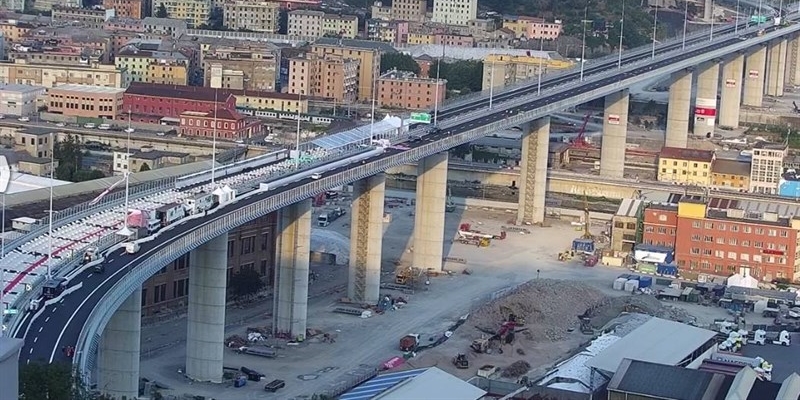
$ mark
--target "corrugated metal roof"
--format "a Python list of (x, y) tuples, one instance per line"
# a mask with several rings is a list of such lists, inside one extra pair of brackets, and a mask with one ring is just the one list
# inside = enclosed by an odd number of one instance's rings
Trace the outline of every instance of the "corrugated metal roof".
[(426, 368), (420, 369), (390, 373), (377, 376), (363, 383), (344, 394), (339, 396), (339, 400), (366, 400), (371, 399), (389, 389), (408, 379), (411, 379), (420, 375), (429, 369)]
[(488, 393), (487, 392), (435, 367), (431, 367), (414, 378), (407, 379), (392, 387), (385, 392), (375, 397), (374, 400), (478, 400)]
[(610, 346), (585, 364), (589, 367), (608, 372), (615, 372), (623, 359), (627, 358), (667, 365), (675, 365), (715, 336), (715, 332), (681, 323), (657, 318), (652, 318), (641, 326)]
[(334, 134), (324, 136), (318, 139), (313, 140), (311, 143), (322, 148), (330, 150), (362, 142), (367, 140), (372, 136), (379, 137), (384, 134), (391, 132), (402, 126), (402, 118), (388, 116), (382, 120), (376, 122), (372, 128), (370, 124), (365, 125), (346, 131)]
[(623, 199), (616, 213), (617, 216), (624, 216), (634, 218), (636, 217), (640, 208), (641, 208), (642, 202), (641, 200), (631, 199)]

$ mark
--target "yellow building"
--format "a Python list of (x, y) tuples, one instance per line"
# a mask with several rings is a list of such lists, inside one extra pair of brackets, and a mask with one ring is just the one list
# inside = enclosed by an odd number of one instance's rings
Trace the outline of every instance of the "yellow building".
[(145, 78), (145, 82), (150, 83), (188, 86), (188, 76), (187, 65), (173, 60), (153, 60), (147, 67)]
[(407, 43), (410, 45), (419, 45), (434, 44), (436, 38), (434, 34), (424, 33), (420, 33), (408, 32)]
[(234, 95), (236, 99), (236, 107), (238, 108), (262, 111), (278, 111), (294, 113), (298, 113), (298, 107), (300, 113), (304, 114), (308, 113), (308, 105), (309, 103), (308, 96), (300, 96), (292, 94), (263, 91), (226, 90), (227, 92)]
[(132, 82), (159, 83), (181, 85), (188, 85), (188, 68), (190, 60), (180, 52), (171, 52), (145, 51), (139, 50), (134, 46), (127, 46), (121, 50), (115, 58), (114, 63), (117, 68), (127, 70), (127, 86)]
[(226, 2), (223, 7), (224, 17), (224, 26), (232, 30), (247, 29), (252, 31), (273, 33), (279, 31), (279, 12), (281, 3), (264, 1), (258, 2), (250, 2), (238, 0), (231, 2)]
[(126, 81), (127, 70), (111, 65), (92, 63), (88, 65), (29, 64), (24, 60), (16, 60), (12, 62), (0, 62), (0, 83), (15, 83), (19, 84), (43, 86), (47, 88), (51, 88), (60, 84), (78, 84), (109, 87), (122, 88), (127, 86)]
[(731, 190), (746, 192), (748, 191), (750, 182), (750, 171), (751, 167), (750, 162), (736, 160), (720, 159), (716, 159), (712, 166), (712, 187), (716, 189)]
[(326, 44), (324, 40), (320, 39), (312, 45), (311, 52), (321, 57), (329, 54), (352, 59), (357, 59), (359, 62), (359, 68), (357, 76), (358, 80), (357, 90), (358, 90), (357, 100), (362, 101), (368, 100), (373, 97), (374, 89), (380, 73), (381, 53), (379, 47), (372, 47), (373, 42), (357, 41), (338, 41), (337, 44)]
[(347, 15), (325, 14), (322, 20), (322, 31), (323, 35), (339, 37), (351, 39), (355, 38), (358, 34), (358, 18), (353, 15)]
[(528, 55), (491, 54), (485, 57), (483, 64), (483, 71), (482, 90), (487, 90), (491, 87), (500, 88), (522, 81), (534, 78), (538, 76), (540, 66), (543, 75), (550, 71), (557, 71), (569, 68), (573, 66), (573, 62), (562, 58), (556, 52), (548, 52), (530, 51)]
[(658, 175), (658, 181), (689, 185), (696, 185), (704, 187), (710, 186), (712, 181), (712, 165), (715, 159), (715, 155), (714, 151), (668, 147), (664, 147), (659, 154)]
[(30, 30), (36, 28), (30, 24), (24, 23), (14, 20), (7, 20), (0, 23), (0, 31), (7, 42), (11, 43), (15, 43), (20, 41)]
[(168, 18), (173, 19), (182, 20), (186, 22), (189, 28), (197, 27), (208, 22), (210, 12), (213, 8), (213, 4), (211, 0), (163, 0), (165, 1), (153, 2), (154, 13), (162, 3), (167, 11)]

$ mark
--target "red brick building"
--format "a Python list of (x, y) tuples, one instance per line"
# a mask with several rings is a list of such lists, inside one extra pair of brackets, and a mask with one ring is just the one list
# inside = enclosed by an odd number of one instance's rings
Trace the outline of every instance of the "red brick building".
[(250, 138), (262, 134), (263, 130), (263, 125), (260, 120), (253, 118), (248, 118), (234, 110), (226, 108), (217, 108), (216, 115), (214, 111), (199, 112), (195, 111), (186, 111), (180, 115), (179, 132), (181, 136), (200, 136), (210, 138), (214, 136), (214, 122), (216, 119), (216, 138), (233, 140)]
[(131, 119), (135, 122), (151, 123), (155, 124), (162, 123), (173, 125), (180, 125), (180, 115), (188, 111), (203, 112), (219, 108), (235, 110), (235, 96), (225, 91), (218, 91), (214, 88), (133, 82), (127, 89), (123, 97), (122, 119), (127, 120), (127, 111), (131, 111)]
[(800, 281), (800, 260), (798, 256), (800, 232), (800, 218), (785, 218), (769, 212), (750, 212), (739, 209), (711, 209), (704, 201), (681, 201), (678, 206), (652, 206), (644, 211), (644, 224), (643, 243), (670, 246), (669, 242), (673, 239), (676, 261), (684, 276), (703, 274), (726, 276), (738, 273), (740, 268), (748, 267), (752, 276), (763, 281), (786, 279), (790, 281)]

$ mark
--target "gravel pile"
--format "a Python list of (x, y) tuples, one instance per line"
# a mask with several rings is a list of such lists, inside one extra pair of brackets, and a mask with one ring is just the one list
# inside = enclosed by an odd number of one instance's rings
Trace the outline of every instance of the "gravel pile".
[(513, 363), (502, 371), (501, 376), (505, 378), (513, 378), (518, 377), (525, 374), (530, 370), (531, 366), (528, 362), (521, 360)]
[(587, 311), (587, 316), (591, 318), (591, 323), (594, 328), (600, 328), (616, 317), (622, 312), (646, 314), (652, 316), (680, 322), (689, 322), (695, 318), (682, 309), (670, 306), (666, 306), (653, 296), (641, 294), (621, 297), (608, 297), (603, 301)]
[(588, 285), (575, 281), (567, 281), (547, 279), (536, 279), (522, 285), (504, 297), (493, 301), (482, 307), (471, 315), (472, 325), (485, 329), (496, 331), (511, 312), (523, 318), (530, 334), (524, 335), (534, 341), (557, 341), (564, 338), (568, 330), (577, 328), (579, 324), (578, 316), (583, 314), (587, 310), (608, 300), (604, 294)]

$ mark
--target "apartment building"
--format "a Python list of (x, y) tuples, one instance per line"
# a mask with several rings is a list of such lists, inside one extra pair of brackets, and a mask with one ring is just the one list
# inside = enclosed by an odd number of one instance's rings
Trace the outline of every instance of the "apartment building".
[(53, 130), (30, 127), (16, 130), (14, 134), (14, 145), (15, 149), (24, 151), (33, 157), (46, 159), (50, 159), (53, 148), (53, 142), (50, 140)]
[(15, 84), (0, 84), (0, 115), (9, 116), (16, 116), (18, 117), (36, 115), (38, 111), (38, 103), (46, 94), (46, 88), (39, 86)]
[(470, 21), (476, 19), (478, 7), (477, 0), (434, 0), (433, 7), (432, 22), (454, 25), (468, 26)]
[(276, 2), (265, 1), (257, 2), (251, 2), (239, 0), (225, 2), (223, 7), (224, 19), (224, 26), (234, 30), (245, 29), (253, 31), (275, 33), (280, 29), (279, 18), (280, 4)]
[(125, 151), (114, 151), (112, 155), (112, 168), (114, 175), (122, 175), (126, 173), (130, 170), (132, 173), (185, 164), (192, 161), (192, 157), (187, 153), (172, 152), (155, 150), (149, 147), (144, 147), (140, 150), (132, 151), (129, 153)]
[(358, 18), (353, 15), (327, 14), (321, 11), (305, 10), (296, 10), (288, 13), (288, 34), (291, 36), (302, 36), (315, 37), (328, 36), (352, 39), (358, 35)]
[(125, 89), (73, 84), (64, 84), (48, 90), (46, 104), (50, 113), (74, 117), (99, 118), (115, 120), (122, 109)]
[(102, 0), (103, 7), (107, 10), (114, 10), (115, 17), (120, 18), (128, 18), (136, 20), (142, 20), (146, 15), (150, 15), (152, 11), (150, 6), (151, 2), (147, 0)]
[(391, 7), (390, 16), (392, 20), (420, 22), (425, 21), (426, 18), (427, 0), (393, 0)]
[(278, 77), (278, 66), (280, 62), (280, 50), (273, 45), (263, 43), (242, 43), (234, 45), (214, 45), (202, 54), (202, 63), (204, 71), (205, 86), (216, 88), (247, 90), (275, 91)]
[(410, 72), (393, 70), (379, 76), (377, 87), (377, 106), (396, 108), (407, 110), (432, 110), (436, 104), (441, 105), (446, 95), (446, 80), (440, 79), (421, 78)]
[(130, 45), (122, 49), (117, 55), (114, 61), (116, 67), (127, 70), (128, 83), (135, 82), (155, 83), (175, 85), (189, 85), (190, 59), (179, 51), (153, 51), (139, 50), (136, 46)]
[(86, 8), (73, 7), (69, 7), (58, 5), (54, 5), (52, 8), (51, 17), (53, 22), (63, 24), (75, 24), (75, 21), (88, 28), (101, 29), (105, 21), (108, 17), (106, 10), (102, 10)]
[(325, 56), (329, 54), (359, 60), (358, 85), (358, 91), (357, 100), (364, 101), (372, 99), (374, 91), (376, 87), (376, 83), (380, 75), (380, 62), (382, 52), (397, 52), (394, 48), (384, 43), (353, 40), (326, 38), (321, 38), (314, 43), (311, 47), (311, 53), (321, 56)]
[[(243, 269), (251, 269), (259, 272), (267, 284), (273, 283), (277, 229), (277, 214), (273, 213), (256, 219), (232, 230), (228, 234), (228, 280), (234, 274)], [(142, 310), (143, 316), (151, 316), (161, 313), (185, 309), (188, 299), (188, 288), (190, 253), (188, 253), (166, 266), (155, 275), (145, 282), (142, 289)]]
[(259, 111), (274, 111), (290, 113), (299, 113), (304, 114), (308, 113), (309, 107), (309, 97), (286, 93), (259, 91), (231, 90), (225, 90), (236, 97), (236, 109)]
[(51, 12), (54, 7), (62, 6), (60, 7), (78, 8), (82, 7), (83, 3), (79, 0), (39, 0), (32, 2), (31, 6), (33, 10), (45, 12)]
[(556, 20), (552, 23), (540, 18), (524, 16), (519, 16), (505, 15), (503, 19), (502, 27), (513, 31), (517, 38), (522, 38), (538, 40), (542, 39), (547, 40), (553, 40), (558, 38), (563, 28), (561, 20)]
[(743, 192), (749, 191), (750, 172), (751, 168), (750, 162), (726, 159), (716, 159), (712, 166), (712, 188), (719, 190), (733, 190)]
[(387, 21), (392, 20), (391, 10), (391, 6), (384, 5), (382, 1), (375, 1), (371, 7), (371, 15), (372, 19), (382, 20)]
[(751, 165), (749, 188), (750, 192), (765, 194), (778, 194), (781, 177), (783, 173), (783, 163), (788, 151), (788, 147), (786, 143), (774, 143), (758, 142), (752, 150)]
[(12, 62), (0, 62), (0, 83), (12, 83), (43, 86), (49, 88), (62, 84), (70, 83), (119, 88), (124, 87), (126, 71), (111, 65), (93, 63), (86, 65), (30, 64), (25, 60), (16, 60)]
[[(161, 35), (167, 35), (174, 38), (178, 38), (185, 34), (188, 28), (188, 21), (185, 19), (178, 19), (170, 14), (170, 18), (145, 17), (142, 22), (142, 25), (144, 32)], [(207, 18), (201, 22), (202, 23), (206, 23)]]
[(571, 67), (574, 65), (572, 61), (560, 58), (551, 52), (544, 52), (532, 51), (525, 55), (491, 54), (484, 58), (483, 67), (482, 89), (487, 90), (491, 87), (497, 89), (523, 81), (538, 77), (540, 67), (542, 76), (550, 71), (560, 71)]
[(195, 28), (203, 24), (207, 23), (210, 13), (213, 8), (213, 2), (210, 0), (164, 0), (158, 2), (158, 6), (154, 6), (155, 10), (163, 4), (167, 11), (168, 18), (183, 21), (185, 22), (188, 28)]
[(290, 95), (302, 95), (334, 99), (338, 102), (343, 103), (356, 102), (358, 94), (358, 76), (360, 63), (358, 59), (345, 58), (341, 55), (329, 54), (322, 55), (306, 54), (305, 57), (289, 59), (289, 75), (288, 90)]
[(0, 32), (5, 40), (10, 43), (18, 43), (22, 38), (26, 36), (29, 31), (36, 28), (34, 25), (14, 20), (4, 20), (0, 22)]
[(711, 184), (712, 166), (715, 158), (715, 151), (669, 147), (663, 147), (659, 153), (658, 170), (657, 176), (659, 181), (688, 185), (695, 185), (708, 188)]

